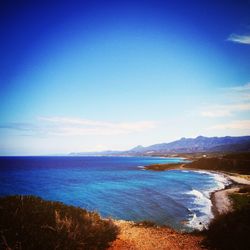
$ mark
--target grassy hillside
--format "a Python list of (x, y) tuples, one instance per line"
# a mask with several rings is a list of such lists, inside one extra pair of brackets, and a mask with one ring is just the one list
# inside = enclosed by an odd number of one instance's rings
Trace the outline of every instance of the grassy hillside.
[(234, 207), (234, 211), (224, 215), (222, 215), (217, 218), (210, 224), (209, 228), (206, 233), (206, 239), (204, 243), (210, 249), (233, 250), (246, 250), (250, 249), (250, 188), (246, 187), (242, 188), (238, 194), (232, 194), (231, 197)]
[(118, 229), (111, 220), (103, 220), (96, 212), (89, 212), (83, 209), (71, 206), (64, 205), (63, 203), (57, 202), (46, 201), (34, 196), (11, 196), (0, 198), (0, 230), (1, 234), (0, 243), (0, 249), (14, 249), (19, 250), (23, 249), (27, 250), (36, 249), (42, 250), (59, 249), (104, 249), (115, 239), (118, 233)]
[(219, 157), (203, 158), (197, 160), (185, 165), (185, 167), (190, 168), (197, 169), (212, 170), (225, 171), (243, 174), (250, 174), (250, 153), (236, 153), (234, 154), (228, 154), (224, 156)]
[(189, 154), (188, 156), (184, 155), (189, 159), (194, 161), (184, 164), (185, 163), (167, 164), (168, 163), (162, 164), (155, 164), (143, 167), (145, 168), (143, 169), (157, 171), (162, 171), (174, 169), (200, 169), (216, 171), (223, 171), (242, 174), (250, 174), (250, 153), (235, 153), (223, 155), (222, 153), (218, 154), (207, 154), (205, 158), (200, 154)]

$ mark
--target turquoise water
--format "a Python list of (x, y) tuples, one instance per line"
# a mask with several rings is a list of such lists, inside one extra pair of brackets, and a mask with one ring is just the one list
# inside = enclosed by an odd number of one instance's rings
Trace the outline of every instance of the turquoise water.
[(160, 172), (149, 171), (143, 170), (142, 166), (158, 163), (175, 163), (183, 161), (182, 159), (172, 159), (149, 157), (0, 157), (0, 195), (25, 194), (31, 194), (39, 196), (45, 199), (61, 201), (67, 204), (78, 206), (91, 210), (97, 211), (104, 217), (111, 217), (119, 219), (139, 221), (142, 220), (149, 220), (162, 225), (167, 225), (179, 230), (187, 230), (195, 228), (201, 228), (206, 225), (212, 217), (211, 210), (211, 203), (209, 199), (209, 195), (213, 190), (223, 188), (227, 181), (222, 176), (205, 172), (175, 170)]

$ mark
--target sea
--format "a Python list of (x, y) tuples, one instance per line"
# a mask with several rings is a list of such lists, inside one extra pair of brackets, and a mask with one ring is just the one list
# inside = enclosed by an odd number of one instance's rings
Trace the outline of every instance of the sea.
[(35, 195), (48, 200), (60, 201), (66, 204), (76, 206), (100, 213), (103, 218), (111, 217), (117, 219), (137, 221), (151, 221), (159, 225), (169, 226), (179, 231), (191, 231), (195, 229), (200, 230), (207, 226), (213, 217), (210, 196), (215, 190), (223, 189), (230, 182), (227, 178), (219, 174), (202, 171), (176, 170), (164, 171), (159, 172), (146, 170), (142, 167), (152, 164), (167, 163), (177, 163), (186, 162), (183, 158), (137, 157), (112, 157), (94, 156), (54, 157), (0, 157), (0, 196), (21, 194), (26, 195)]

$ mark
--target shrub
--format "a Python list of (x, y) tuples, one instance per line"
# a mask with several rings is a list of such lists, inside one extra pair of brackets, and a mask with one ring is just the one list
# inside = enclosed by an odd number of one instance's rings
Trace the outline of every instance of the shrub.
[(1, 233), (0, 244), (0, 249), (23, 249), (27, 250), (36, 249), (43, 250), (58, 249), (62, 250), (81, 249), (103, 249), (107, 248), (110, 242), (116, 239), (118, 233), (118, 229), (111, 220), (105, 219), (101, 219), (97, 213), (93, 212), (89, 212), (83, 209), (76, 207), (64, 205), (63, 203), (42, 200), (41, 198), (32, 196), (9, 196), (0, 198), (0, 229)]
[(235, 210), (239, 210), (248, 206), (250, 207), (250, 196), (248, 192), (244, 189), (240, 194), (231, 194), (230, 197), (233, 202), (233, 206)]
[(234, 211), (224, 215), (220, 216), (213, 221), (211, 223), (206, 233), (205, 245), (211, 249), (232, 250), (246, 250), (250, 249), (250, 205), (245, 203), (245, 206), (236, 206), (239, 208)]
[(240, 187), (239, 193), (249, 193), (250, 196), (250, 186), (248, 185), (249, 186), (245, 186), (241, 188)]

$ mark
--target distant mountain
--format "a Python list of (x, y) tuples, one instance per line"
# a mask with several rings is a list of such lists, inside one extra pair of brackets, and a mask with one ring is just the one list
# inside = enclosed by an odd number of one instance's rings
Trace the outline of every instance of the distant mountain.
[(109, 151), (105, 151), (91, 152), (72, 152), (68, 155), (73, 156), (99, 156), (118, 155), (123, 153), (123, 151), (117, 151), (107, 150)]
[(81, 153), (71, 153), (71, 155), (129, 155), (133, 156), (138, 155), (160, 155), (167, 154), (190, 153), (215, 152), (243, 152), (250, 151), (250, 136), (230, 137), (232, 136), (220, 137), (209, 137), (199, 136), (195, 138), (182, 138), (178, 140), (168, 143), (164, 143), (156, 144), (146, 147), (140, 145), (127, 151), (105, 151), (101, 152)]
[(228, 136), (224, 137), (209, 137), (199, 136), (195, 138), (182, 138), (179, 140), (168, 143), (155, 144), (147, 147), (143, 147), (139, 146), (132, 149), (128, 153), (153, 154), (186, 153), (209, 152), (219, 152), (224, 151), (231, 152), (246, 151), (250, 151), (250, 136), (232, 137)]

